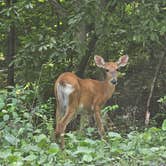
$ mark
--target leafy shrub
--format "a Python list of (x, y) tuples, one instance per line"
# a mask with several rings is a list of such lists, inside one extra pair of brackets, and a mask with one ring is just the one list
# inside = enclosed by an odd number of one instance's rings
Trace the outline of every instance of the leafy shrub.
[(92, 136), (96, 129), (90, 128), (86, 128), (86, 135), (82, 136), (79, 132), (67, 133), (65, 137), (66, 141), (66, 148), (62, 151), (59, 147), (59, 145), (54, 142), (53, 136), (54, 132), (53, 127), (53, 118), (54, 106), (52, 98), (45, 103), (41, 103), (37, 101), (34, 102), (35, 90), (24, 87), (15, 87), (11, 92), (3, 91), (0, 92), (0, 107), (1, 111), (0, 114), (0, 165), (24, 165), (28, 166), (33, 165), (43, 165), (47, 166), (54, 165), (60, 166), (69, 165), (74, 166), (79, 164), (84, 165), (89, 165), (93, 166), (98, 165), (112, 165), (116, 166), (123, 165), (160, 165), (165, 164), (166, 154), (166, 121), (164, 121), (161, 129), (155, 127), (147, 129), (141, 133), (135, 131), (128, 133), (125, 138), (120, 133), (112, 132), (108, 132), (105, 140), (92, 139)]

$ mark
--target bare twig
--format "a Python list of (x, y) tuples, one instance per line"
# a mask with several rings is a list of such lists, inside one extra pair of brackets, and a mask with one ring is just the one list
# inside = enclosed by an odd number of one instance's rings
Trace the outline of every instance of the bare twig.
[(164, 52), (160, 58), (159, 62), (156, 68), (153, 80), (152, 82), (150, 91), (149, 96), (147, 102), (146, 112), (145, 117), (145, 125), (148, 125), (149, 124), (150, 114), (150, 106), (151, 100), (153, 93), (154, 89), (158, 74), (160, 70), (160, 68), (164, 59), (165, 55), (165, 54)]

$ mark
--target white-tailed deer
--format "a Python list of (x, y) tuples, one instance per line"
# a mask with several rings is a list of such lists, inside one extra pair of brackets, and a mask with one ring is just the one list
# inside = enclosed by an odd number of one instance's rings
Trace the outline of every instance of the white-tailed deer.
[(66, 127), (68, 124), (72, 119), (79, 109), (83, 110), (92, 111), (96, 120), (100, 136), (103, 137), (104, 135), (104, 129), (101, 118), (100, 111), (101, 108), (112, 95), (115, 89), (115, 86), (117, 82), (117, 69), (126, 65), (128, 61), (128, 57), (127, 55), (121, 56), (117, 62), (105, 62), (103, 58), (101, 56), (95, 55), (94, 58), (96, 65), (101, 68), (104, 68), (106, 72), (107, 77), (104, 81), (100, 81), (91, 79), (82, 79), (78, 77), (74, 74), (70, 72), (62, 73), (58, 78), (56, 81), (55, 86), (55, 94), (57, 103), (56, 116), (56, 127), (55, 132), (56, 138), (59, 137), (61, 138), (61, 147), (64, 148), (64, 136)]

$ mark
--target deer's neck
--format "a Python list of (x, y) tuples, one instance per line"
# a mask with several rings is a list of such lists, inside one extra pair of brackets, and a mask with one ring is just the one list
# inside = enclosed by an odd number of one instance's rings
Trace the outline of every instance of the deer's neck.
[(110, 98), (114, 92), (115, 90), (115, 84), (114, 86), (111, 82), (111, 79), (109, 78), (104, 81), (105, 93), (108, 99), (109, 98)]

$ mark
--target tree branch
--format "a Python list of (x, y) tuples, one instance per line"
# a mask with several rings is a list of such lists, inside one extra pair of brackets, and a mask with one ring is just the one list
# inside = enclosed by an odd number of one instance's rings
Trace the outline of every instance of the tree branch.
[(158, 75), (158, 74), (160, 70), (160, 68), (164, 59), (165, 55), (165, 53), (163, 53), (163, 54), (160, 58), (159, 64), (157, 65), (154, 76), (151, 86), (150, 92), (149, 95), (147, 102), (147, 108), (146, 106), (147, 110), (146, 108), (145, 121), (145, 125), (148, 125), (149, 124), (150, 114), (150, 106), (151, 100), (153, 93), (155, 85)]

